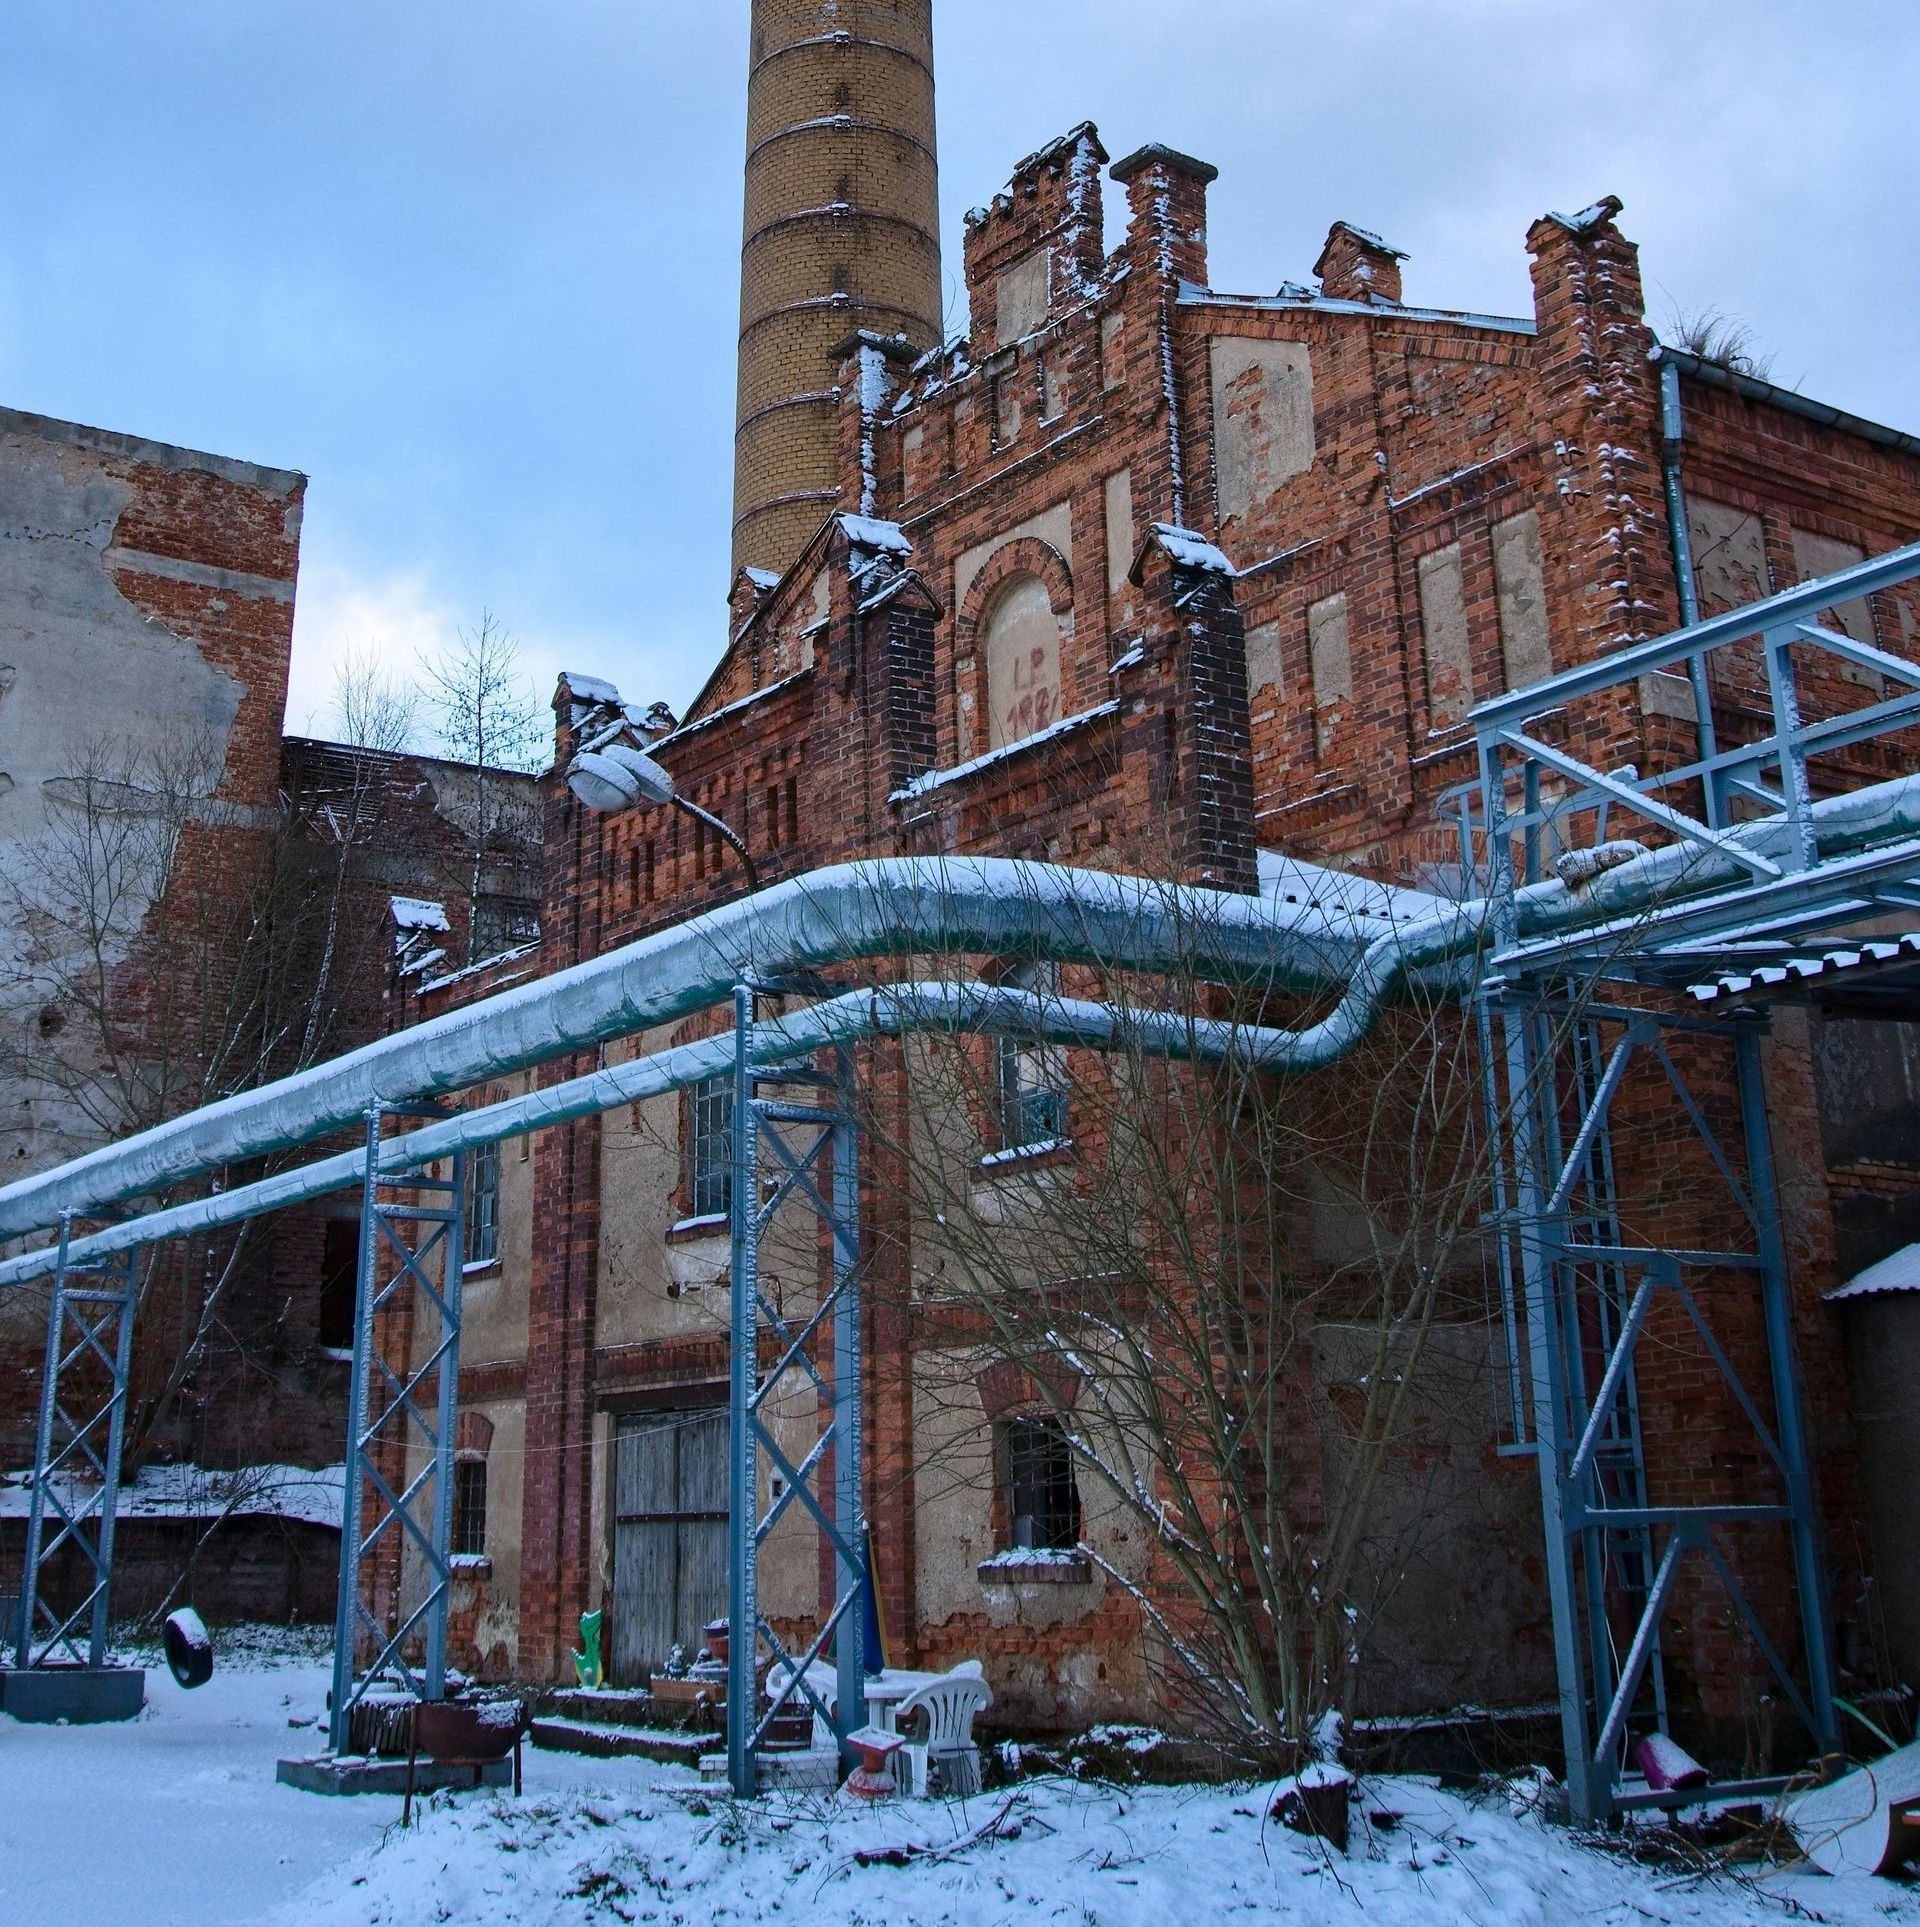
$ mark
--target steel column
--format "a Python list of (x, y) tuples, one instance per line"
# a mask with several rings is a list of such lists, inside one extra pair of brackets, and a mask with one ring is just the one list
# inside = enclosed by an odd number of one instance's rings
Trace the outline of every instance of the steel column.
[[(59, 1664), (106, 1665), (109, 1638), (113, 1555), (136, 1299), (138, 1251), (128, 1251), (92, 1267), (70, 1266), (71, 1213), (61, 1219), (57, 1262), (51, 1292), (27, 1531), (15, 1664), (22, 1668)], [(79, 1547), (92, 1576), (80, 1605), (63, 1615), (44, 1594), (44, 1582), (55, 1558), (68, 1543)], [(92, 1378), (97, 1372), (106, 1378), (104, 1398)], [(85, 1621), (85, 1652), (78, 1642)], [(48, 1538), (49, 1517), (59, 1522)]]
[[(423, 1113), (376, 1109), (367, 1114), (367, 1155), (348, 1418), (348, 1441), (330, 1731), (333, 1752), (349, 1750), (353, 1709), (383, 1677), (428, 1702), (445, 1697), (454, 1435), (457, 1413), (466, 1193), (464, 1152), (454, 1154), (444, 1180), (425, 1170), (380, 1171), (382, 1141), (389, 1118)], [(377, 1616), (381, 1563), (393, 1568), (392, 1625)], [(424, 1583), (419, 1603), (404, 1611), (410, 1555)], [(417, 1635), (423, 1652), (417, 1669), (405, 1650)], [(357, 1663), (363, 1634), (371, 1657), (364, 1669)], [(431, 1412), (422, 1404), (431, 1385)]]
[[(865, 1583), (858, 1128), (853, 1111), (851, 1053), (839, 1047), (830, 1074), (804, 1066), (755, 1068), (753, 989), (743, 984), (735, 993), (730, 1400), (730, 1603), (727, 1750), (729, 1784), (743, 1798), (758, 1791), (761, 1746), (781, 1709), (797, 1700), (829, 1722), (842, 1744), (865, 1721), (861, 1607)], [(791, 1654), (758, 1608), (759, 1552), (786, 1512), (796, 1504), (809, 1514), (834, 1555), (834, 1601), (804, 1653)], [(759, 1261), (764, 1233), (789, 1200), (805, 1205), (831, 1238), (831, 1281), (814, 1312), (797, 1326), (762, 1294)], [(783, 1387), (808, 1381), (826, 1424), (796, 1465), (774, 1433), (771, 1415)], [(761, 1648), (787, 1669), (784, 1686), (763, 1714), (756, 1700)], [(831, 1712), (807, 1674), (832, 1646), (837, 1694)], [(763, 1517), (759, 1511), (759, 1473), (762, 1456), (786, 1483)], [(777, 1344), (775, 1359), (762, 1371), (758, 1351), (763, 1327)], [(815, 1102), (761, 1095), (763, 1089), (809, 1088)], [(815, 1358), (825, 1334), (832, 1361), (830, 1381)], [(789, 1143), (789, 1131), (811, 1133), (810, 1143)], [(822, 1184), (822, 1157), (831, 1157), (832, 1179)]]

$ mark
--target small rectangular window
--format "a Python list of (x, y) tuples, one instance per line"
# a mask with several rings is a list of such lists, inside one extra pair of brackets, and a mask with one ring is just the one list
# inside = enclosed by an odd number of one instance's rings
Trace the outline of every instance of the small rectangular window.
[[(1065, 1051), (1056, 1045), (1035, 1044), (1011, 1037), (997, 1039), (1001, 1149), (1018, 1150), (1067, 1139), (1069, 1128), (1068, 1083)], [(1057, 995), (1058, 973), (1052, 965), (1025, 965), (1008, 978), (1014, 987)]]
[(1004, 1423), (1002, 1445), (1008, 1550), (1071, 1550), (1079, 1543), (1081, 1528), (1080, 1505), (1074, 1474), (1071, 1445), (1060, 1423), (1049, 1415), (1008, 1420)]
[(499, 1256), (500, 1146), (496, 1142), (472, 1148), (467, 1154), (466, 1185), (466, 1242), (464, 1260), (466, 1267), (475, 1268), (496, 1263)]
[(317, 1342), (324, 1350), (349, 1351), (353, 1345), (361, 1244), (359, 1219), (328, 1220), (323, 1236)]
[(454, 1467), (451, 1551), (455, 1556), (476, 1557), (486, 1555), (487, 1467), (484, 1458), (464, 1457), (456, 1460)]
[(697, 1217), (724, 1217), (731, 1208), (732, 1162), (733, 1079), (722, 1076), (693, 1087), (688, 1102), (687, 1186), (692, 1214)]

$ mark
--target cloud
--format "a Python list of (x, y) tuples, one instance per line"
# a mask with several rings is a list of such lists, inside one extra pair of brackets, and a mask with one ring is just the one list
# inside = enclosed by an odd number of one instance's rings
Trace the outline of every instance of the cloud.
[(350, 655), (373, 653), (398, 676), (412, 681), (421, 659), (451, 640), (464, 618), (424, 570), (393, 572), (357, 566), (309, 548), (301, 560), (286, 722), (292, 732), (326, 736), (335, 730), (334, 693), (337, 669)]

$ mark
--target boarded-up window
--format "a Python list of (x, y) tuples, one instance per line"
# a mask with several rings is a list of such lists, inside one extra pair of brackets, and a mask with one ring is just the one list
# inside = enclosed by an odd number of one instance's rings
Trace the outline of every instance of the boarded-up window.
[(994, 599), (983, 626), (989, 717), (989, 747), (996, 748), (1034, 735), (1058, 720), (1061, 712), (1060, 626), (1043, 583), (1035, 576), (1023, 574), (1010, 578)]
[(1131, 471), (1121, 470), (1108, 477), (1105, 483), (1105, 518), (1107, 553), (1107, 580), (1110, 595), (1117, 596), (1126, 588), (1135, 549)]
[(1267, 623), (1249, 630), (1246, 637), (1246, 652), (1250, 695), (1258, 696), (1264, 690), (1277, 689), (1282, 679), (1281, 646), (1281, 632), (1279, 623)]
[(1314, 454), (1313, 382), (1310, 349), (1302, 343), (1223, 337), (1212, 341), (1212, 379), (1219, 514), (1229, 522), (1266, 503), (1284, 483), (1308, 469)]
[(1529, 511), (1497, 523), (1492, 536), (1500, 623), (1508, 688), (1520, 688), (1545, 679), (1552, 673), (1539, 518), (1536, 512)]
[(1022, 375), (1017, 363), (1009, 362), (992, 383), (994, 406), (994, 445), (999, 448), (1018, 440), (1023, 420), (1022, 392), (1021, 387)]
[(1422, 558), (1417, 566), (1426, 658), (1430, 724), (1436, 728), (1460, 721), (1471, 707), (1473, 698), (1470, 646), (1461, 544), (1451, 544)]
[(1322, 754), (1327, 751), (1353, 693), (1352, 662), (1347, 598), (1341, 594), (1314, 603), (1308, 611), (1309, 652), (1315, 700), (1317, 738)]
[(1057, 419), (1064, 414), (1067, 404), (1066, 386), (1056, 358), (1041, 358), (1038, 371), (1041, 402), (1041, 419), (1049, 422)]
[(1762, 518), (1748, 511), (1707, 499), (1688, 497), (1687, 514), (1697, 599), (1702, 617), (1715, 615), (1765, 599), (1772, 591)]
[(998, 346), (1006, 348), (1036, 332), (1046, 321), (1049, 299), (1049, 254), (1043, 249), (1000, 274), (996, 284), (996, 337)]
[[(1852, 543), (1796, 528), (1793, 532), (1795, 564), (1802, 583), (1857, 565), (1866, 558), (1864, 549)], [(1864, 598), (1856, 598), (1822, 612), (1821, 624), (1871, 646), (1877, 642), (1871, 606)], [(1826, 660), (1837, 667), (1839, 674), (1848, 681), (1877, 693), (1883, 690), (1883, 679), (1872, 669), (1830, 656)]]

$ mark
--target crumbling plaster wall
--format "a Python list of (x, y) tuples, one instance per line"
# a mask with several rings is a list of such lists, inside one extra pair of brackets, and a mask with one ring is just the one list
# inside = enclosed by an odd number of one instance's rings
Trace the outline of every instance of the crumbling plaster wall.
[[(75, 773), (92, 746), (105, 746), (136, 775), (123, 802), (141, 808), (140, 763), (190, 749), (213, 794), (205, 818), (214, 831), (271, 809), (287, 669), (303, 478), (0, 409), (0, 905), (0, 1024), (32, 1025), (41, 999), (23, 973), (29, 910), (49, 889), (38, 869), (75, 828)], [(0, 1168), (12, 1172), (74, 1155), (94, 1134), (78, 1112), (39, 1090), (0, 1092)], [(103, 962), (124, 961), (127, 931), (151, 908), (149, 892), (120, 903)]]

